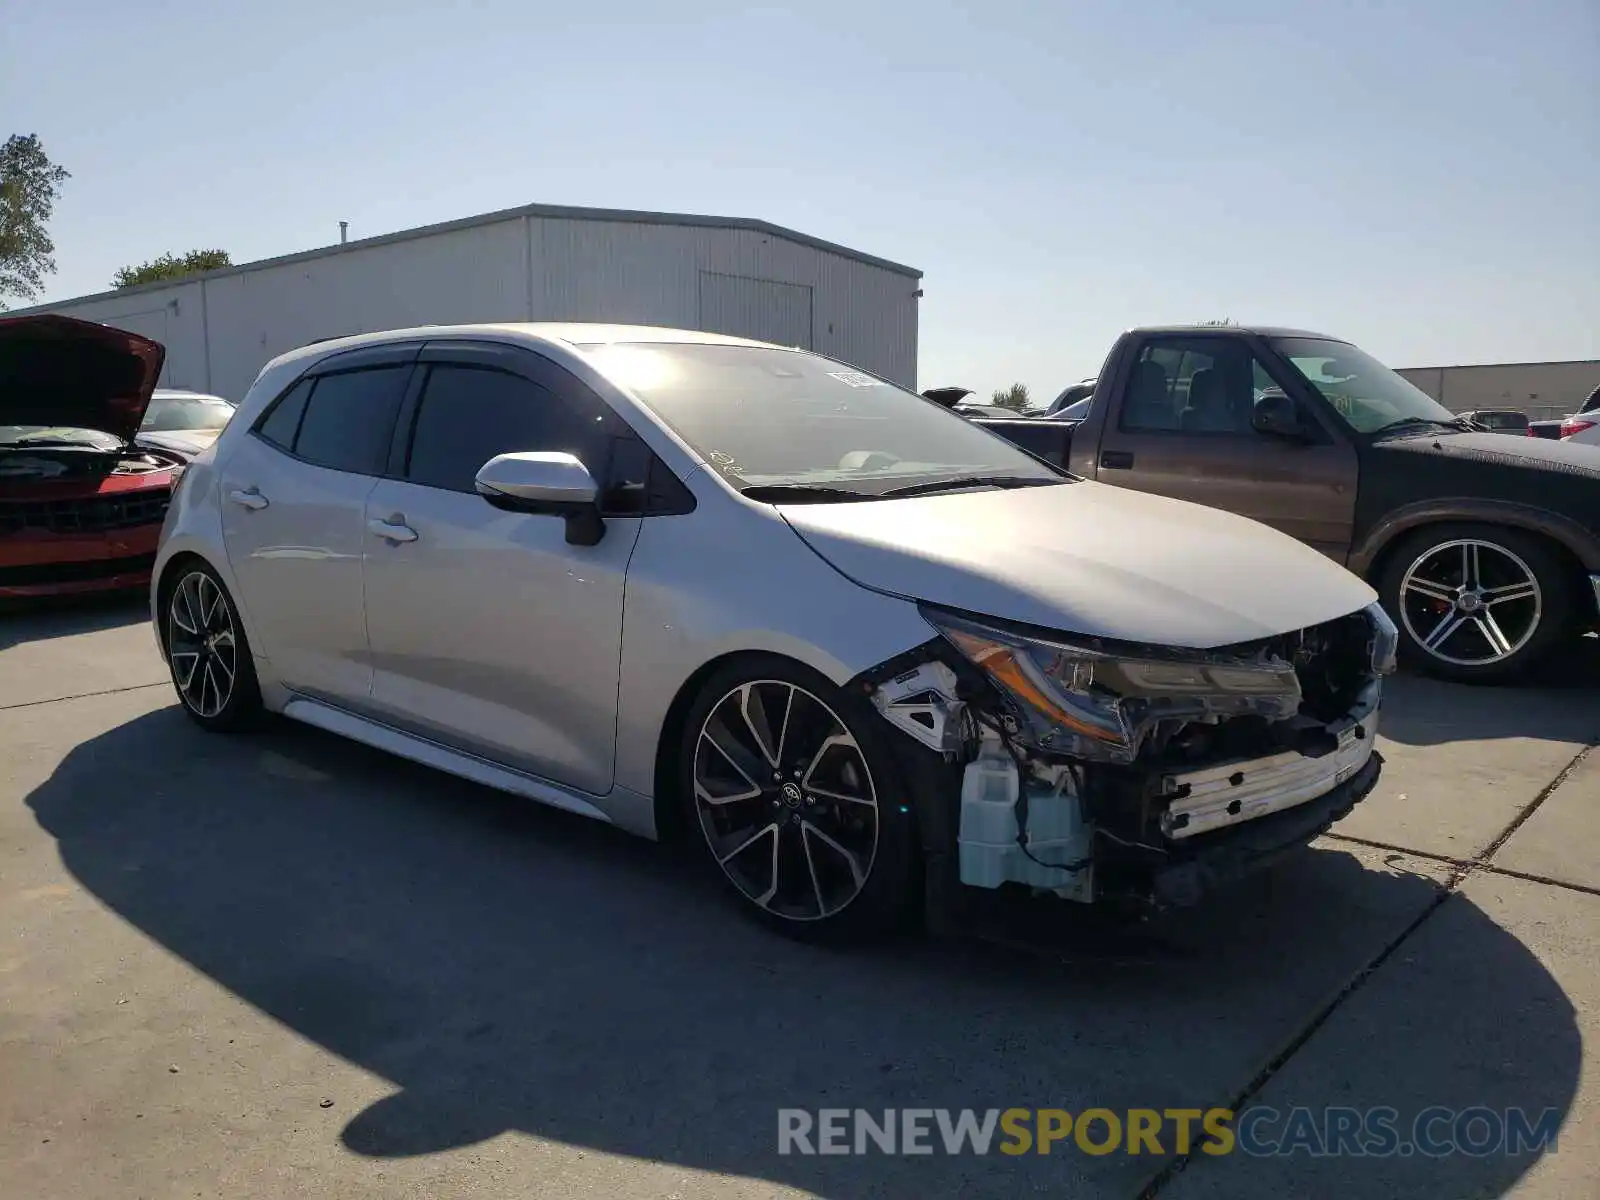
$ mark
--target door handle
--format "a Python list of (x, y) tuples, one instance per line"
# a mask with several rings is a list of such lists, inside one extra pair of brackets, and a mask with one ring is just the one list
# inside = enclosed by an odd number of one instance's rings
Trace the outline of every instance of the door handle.
[(1129, 451), (1109, 451), (1102, 451), (1099, 462), (1100, 467), (1104, 469), (1131, 469), (1134, 465), (1134, 454)]
[(417, 540), (418, 536), (417, 532), (406, 524), (403, 515), (396, 513), (387, 520), (376, 518), (369, 519), (367, 523), (369, 531), (393, 544), (405, 543)]
[(229, 494), (229, 500), (251, 510), (260, 510), (268, 506), (269, 501), (261, 495), (255, 485), (245, 489), (234, 489)]

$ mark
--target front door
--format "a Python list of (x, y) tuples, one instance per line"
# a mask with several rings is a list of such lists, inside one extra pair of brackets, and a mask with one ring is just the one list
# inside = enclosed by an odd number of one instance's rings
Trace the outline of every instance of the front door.
[(1357, 470), (1354, 448), (1307, 410), (1300, 413), (1311, 439), (1301, 443), (1259, 433), (1251, 426), (1254, 406), (1266, 393), (1283, 390), (1243, 339), (1231, 334), (1149, 337), (1138, 350), (1119, 410), (1107, 414), (1096, 461), (1096, 477), (1105, 482), (1227, 510), (1268, 524), (1343, 562), (1352, 538)]
[(639, 517), (607, 518), (605, 536), (594, 546), (569, 545), (562, 518), (497, 510), (475, 492), (477, 469), (497, 454), (522, 451), (575, 452), (600, 479), (610, 445), (601, 402), (573, 379), (571, 390), (545, 372), (541, 382), (518, 371), (519, 364), (544, 362), (529, 352), (507, 349), (501, 360), (451, 361), (447, 351), (424, 351), (424, 380), (406, 453), (367, 498), (364, 551), (368, 633), (374, 665), (373, 703), (382, 718), (413, 732), (590, 794), (604, 794), (612, 786), (625, 572), (639, 529)]
[(387, 455), (393, 427), (411, 366), (390, 366), (332, 373), (302, 380), (279, 399), (225, 462), (220, 482), (224, 543), (256, 652), (269, 661), (275, 675), (294, 690), (344, 703), (360, 703), (372, 683), (364, 621), (362, 560), (366, 502)]

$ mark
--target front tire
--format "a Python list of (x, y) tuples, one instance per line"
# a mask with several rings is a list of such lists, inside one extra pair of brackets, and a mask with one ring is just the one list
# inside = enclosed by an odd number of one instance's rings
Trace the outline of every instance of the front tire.
[(162, 633), (172, 682), (186, 714), (200, 726), (212, 732), (229, 732), (255, 726), (263, 711), (252, 655), (236, 607), (218, 575), (208, 566), (197, 560), (180, 565), (175, 583), (165, 592)]
[(1378, 585), (1382, 600), (1399, 630), (1401, 655), (1420, 671), (1441, 678), (1468, 683), (1504, 683), (1524, 679), (1545, 660), (1572, 628), (1573, 594), (1568, 574), (1548, 542), (1522, 530), (1482, 524), (1449, 524), (1424, 528), (1407, 535), (1388, 556)]
[(786, 935), (807, 940), (856, 941), (882, 937), (905, 927), (921, 898), (920, 858), (914, 817), (874, 709), (799, 663), (769, 655), (750, 655), (729, 663), (707, 680), (689, 713), (679, 757), (679, 779), (691, 831), (707, 863), (749, 913)]

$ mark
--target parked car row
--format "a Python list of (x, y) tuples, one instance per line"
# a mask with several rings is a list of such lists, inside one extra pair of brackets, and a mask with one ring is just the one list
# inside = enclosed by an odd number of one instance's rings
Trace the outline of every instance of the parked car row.
[[(844, 364), (804, 351), (690, 331), (587, 325), (434, 326), (321, 342), (273, 359), (208, 445), (192, 453), (138, 448), (165, 352), (145, 338), (53, 318), (32, 338), (18, 325), (3, 331), (5, 417), (102, 430), (122, 447), (80, 462), (71, 486), (160, 477), (164, 506), (149, 588), (154, 633), (184, 711), (203, 729), (230, 733), (273, 713), (651, 838), (684, 835), (745, 909), (796, 937), (881, 935), (932, 906), (949, 912), (1006, 892), (1143, 910), (1187, 903), (1320, 834), (1374, 789), (1382, 686), (1402, 638), (1430, 613), (1438, 645), (1465, 622), (1500, 630), (1531, 585), (1536, 615), (1565, 597), (1542, 571), (1557, 559), (1524, 528), (1513, 548), (1530, 573), (1512, 578), (1476, 526), (1399, 558), (1398, 626), (1372, 585), (1342, 565), (1377, 527), (1330, 498), (1378, 489), (1385, 519), (1411, 503), (1383, 454), (1401, 455), (1418, 478), (1486, 453), (1444, 454), (1445, 430), (1350, 346), (1281, 331), (1136, 333), (1111, 356), (1084, 422), (976, 420)], [(1180, 438), (1200, 433), (1215, 478), (1235, 469), (1241, 403), (1250, 436), (1277, 439), (1285, 457), (1249, 466), (1241, 486), (1276, 495), (1297, 526), (1275, 529), (1223, 493), (1205, 505), (1085, 477), (1154, 466), (1153, 480), (1194, 474)], [(1052, 460), (1001, 425), (1049, 429), (1064, 439)], [(1370, 440), (1333, 437), (1313, 393)], [(1425, 424), (1429, 438), (1377, 437), (1391, 420)]]

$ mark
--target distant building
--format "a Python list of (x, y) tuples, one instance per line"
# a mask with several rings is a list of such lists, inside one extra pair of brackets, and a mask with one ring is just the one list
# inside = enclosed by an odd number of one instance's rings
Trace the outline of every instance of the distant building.
[(522, 321), (594, 321), (700, 329), (815, 350), (915, 390), (920, 271), (758, 220), (534, 205), (333, 245), (277, 258), (21, 310), (65, 314), (126, 329), (161, 342), (168, 350), (161, 385), (215, 393), (238, 402), (268, 359), (310, 342), (357, 333), (427, 325)]
[(1600, 383), (1600, 359), (1569, 361), (1406, 368), (1397, 372), (1455, 413), (1484, 409), (1509, 409), (1523, 412), (1534, 420), (1556, 419), (1574, 413)]

